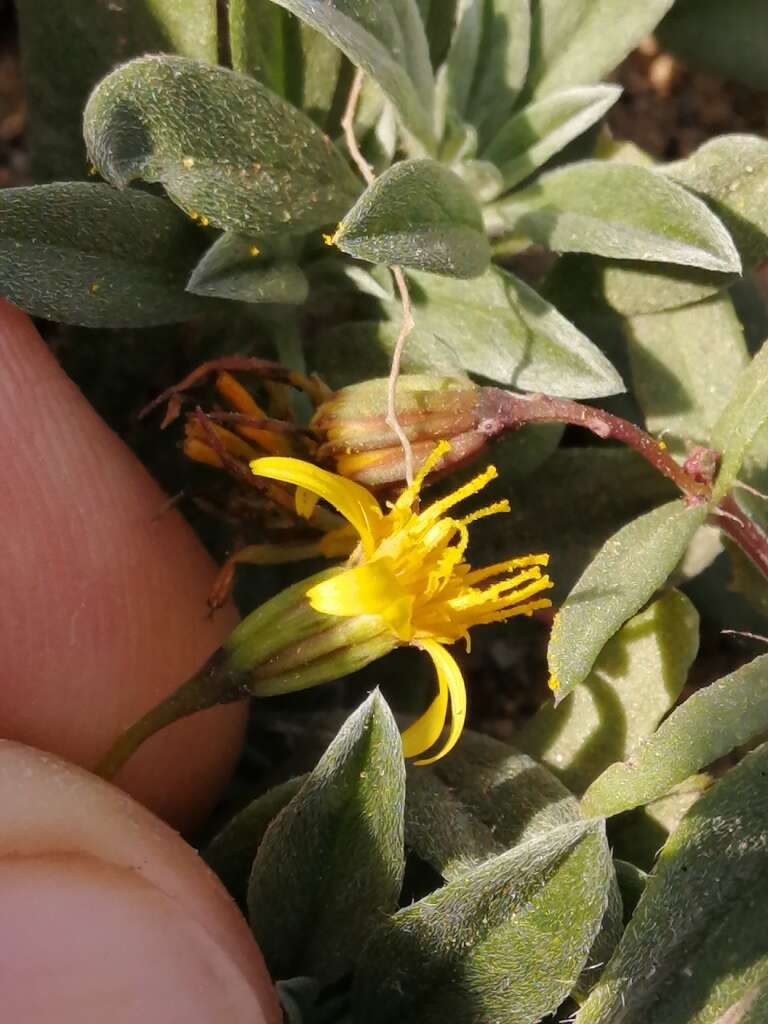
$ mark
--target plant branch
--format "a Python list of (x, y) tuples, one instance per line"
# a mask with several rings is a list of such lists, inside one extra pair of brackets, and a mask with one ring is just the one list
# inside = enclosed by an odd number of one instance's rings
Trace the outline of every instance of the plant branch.
[[(402, 359), (405, 343), (414, 326), (411, 300), (404, 274), (399, 266), (390, 267), (400, 297), (402, 308), (401, 326), (393, 352), (388, 384), (386, 422), (395, 434), (402, 448), (404, 457), (406, 482), (412, 484), (414, 476), (414, 460), (411, 444), (398, 418), (396, 397)], [(365, 159), (358, 145), (354, 130), (354, 119), (365, 75), (360, 68), (355, 73), (341, 122), (347, 148), (351, 158), (367, 185), (371, 185), (375, 179), (373, 169)]]
[[(768, 579), (768, 536), (760, 526), (750, 517), (746, 514), (732, 496), (728, 495), (723, 500), (713, 514), (717, 517), (717, 524), (721, 530), (735, 542), (762, 573)], [(720, 509), (724, 514), (718, 515)]]
[(702, 474), (693, 474), (674, 460), (663, 443), (628, 421), (599, 409), (584, 405), (576, 401), (539, 394), (523, 395), (487, 387), (484, 391), (488, 407), (484, 412), (488, 415), (487, 428), (490, 433), (496, 433), (500, 429), (514, 429), (528, 423), (541, 422), (560, 422), (583, 427), (603, 439), (616, 440), (635, 450), (662, 474), (675, 483), (686, 496), (696, 502), (706, 501), (711, 495), (711, 481)]

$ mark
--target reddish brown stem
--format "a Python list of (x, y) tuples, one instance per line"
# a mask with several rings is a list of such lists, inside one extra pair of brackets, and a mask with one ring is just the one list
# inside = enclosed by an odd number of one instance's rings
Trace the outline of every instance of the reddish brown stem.
[(484, 411), (488, 417), (486, 426), (489, 433), (495, 434), (501, 429), (513, 429), (529, 423), (542, 422), (558, 422), (584, 427), (603, 439), (614, 439), (635, 450), (661, 473), (675, 483), (683, 493), (696, 502), (706, 501), (711, 496), (711, 481), (695, 477), (671, 457), (664, 444), (630, 422), (599, 409), (593, 408), (575, 401), (540, 394), (522, 395), (493, 388), (485, 388), (484, 400), (489, 405)]
[(724, 514), (717, 516), (717, 524), (721, 530), (735, 542), (763, 574), (768, 579), (768, 536), (757, 523), (744, 512), (732, 496), (728, 495), (723, 499), (718, 507)]
[[(616, 440), (635, 450), (661, 473), (676, 484), (692, 503), (703, 503), (711, 499), (712, 485), (719, 464), (719, 454), (710, 448), (695, 447), (681, 466), (669, 454), (664, 444), (631, 423), (602, 410), (583, 405), (575, 401), (538, 394), (522, 395), (487, 387), (483, 392), (481, 411), (485, 418), (480, 427), (492, 435), (533, 422), (558, 422), (584, 427), (601, 438)], [(759, 570), (768, 578), (768, 534), (744, 512), (732, 496), (727, 495), (712, 513), (720, 529), (736, 543)]]

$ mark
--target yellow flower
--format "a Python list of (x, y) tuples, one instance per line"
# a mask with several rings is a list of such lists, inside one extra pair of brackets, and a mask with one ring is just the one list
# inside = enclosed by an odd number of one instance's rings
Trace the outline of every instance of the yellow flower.
[(541, 569), (548, 564), (548, 555), (542, 554), (513, 558), (475, 571), (464, 559), (472, 521), (509, 510), (508, 501), (500, 501), (460, 518), (447, 514), (460, 502), (481, 490), (498, 474), (492, 465), (464, 486), (420, 511), (420, 490), (425, 479), (451, 447), (442, 441), (425, 461), (416, 479), (384, 513), (371, 493), (358, 484), (297, 458), (263, 457), (249, 463), (253, 474), (296, 486), (296, 506), (304, 515), (309, 514), (320, 497), (334, 507), (354, 528), (360, 541), (343, 571), (310, 587), (306, 595), (313, 610), (336, 617), (372, 616), (378, 618), (397, 644), (410, 644), (423, 650), (431, 657), (437, 672), (438, 692), (426, 712), (403, 733), (405, 756), (414, 757), (434, 747), (443, 732), (450, 703), (451, 725), (447, 739), (437, 753), (416, 763), (428, 764), (447, 754), (461, 735), (466, 711), (466, 691), (460, 668), (446, 647), (463, 638), (469, 649), (469, 630), (476, 625), (499, 622), (551, 606), (549, 599), (538, 596), (553, 585)]

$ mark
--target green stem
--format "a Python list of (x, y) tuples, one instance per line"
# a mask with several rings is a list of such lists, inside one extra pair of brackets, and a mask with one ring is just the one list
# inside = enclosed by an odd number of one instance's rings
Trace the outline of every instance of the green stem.
[(111, 780), (129, 759), (146, 740), (165, 727), (183, 718), (216, 705), (236, 701), (246, 695), (242, 685), (243, 676), (228, 669), (223, 652), (219, 649), (198, 672), (164, 700), (131, 725), (121, 734), (95, 768), (95, 772), (103, 778)]

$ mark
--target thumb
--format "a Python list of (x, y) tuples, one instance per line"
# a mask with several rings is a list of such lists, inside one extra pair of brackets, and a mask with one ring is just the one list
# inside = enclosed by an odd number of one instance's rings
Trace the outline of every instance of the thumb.
[[(207, 622), (206, 597), (216, 570), (188, 526), (174, 510), (157, 518), (167, 499), (125, 445), (104, 424), (59, 367), (25, 314), (0, 302), (0, 463), (0, 520), (5, 552), (1, 576), (5, 607), (0, 622), (0, 735), (56, 753), (84, 766), (93, 766), (123, 729), (193, 674), (225, 637), (236, 620), (232, 608)], [(213, 709), (176, 724), (145, 744), (116, 782), (177, 827), (191, 828), (207, 814), (230, 773), (242, 741), (246, 708), (240, 704)]]

